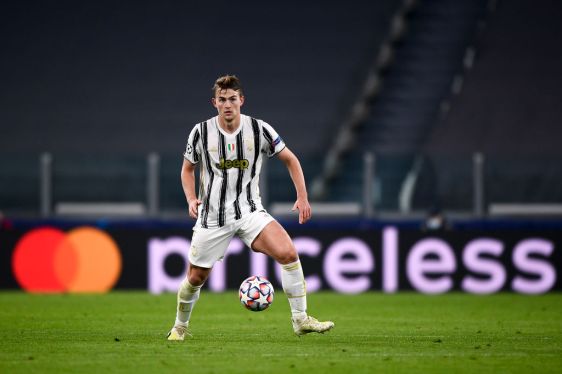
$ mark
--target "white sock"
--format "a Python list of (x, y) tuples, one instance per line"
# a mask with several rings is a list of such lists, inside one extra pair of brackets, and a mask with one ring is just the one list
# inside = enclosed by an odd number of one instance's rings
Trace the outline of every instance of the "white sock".
[(282, 269), (282, 284), (284, 291), (288, 298), (293, 318), (299, 320), (304, 318), (307, 316), (306, 312), (307, 308), (306, 289), (303, 272), (300, 260), (298, 260), (292, 263), (281, 265)]
[(177, 296), (177, 313), (176, 318), (175, 325), (187, 326), (194, 306), (196, 302), (199, 298), (200, 292), (202, 285), (198, 286), (192, 286), (186, 277), (182, 282), (178, 291)]

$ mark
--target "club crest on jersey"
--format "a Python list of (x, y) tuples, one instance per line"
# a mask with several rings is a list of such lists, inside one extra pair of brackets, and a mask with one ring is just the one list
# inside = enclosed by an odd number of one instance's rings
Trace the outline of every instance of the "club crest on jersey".
[(249, 168), (249, 161), (246, 159), (225, 160), (224, 158), (221, 158), (219, 163), (215, 164), (217, 168), (223, 170), (233, 168), (243, 169), (242, 170)]

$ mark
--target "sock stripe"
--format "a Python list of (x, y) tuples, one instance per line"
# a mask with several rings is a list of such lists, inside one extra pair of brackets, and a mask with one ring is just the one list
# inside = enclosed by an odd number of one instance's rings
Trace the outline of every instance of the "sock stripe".
[(303, 298), (307, 296), (306, 294), (301, 295), (297, 295), (297, 296), (287, 294), (287, 297), (290, 298)]
[(202, 288), (202, 285), (197, 286), (191, 285), (188, 279), (186, 277), (183, 282), (185, 285), (185, 286), (189, 292), (194, 293), (198, 291), (198, 290)]
[(289, 264), (282, 265), (282, 268), (287, 271), (291, 271), (298, 270), (301, 266), (300, 261), (297, 262)]
[(189, 291), (190, 292), (194, 293), (198, 291), (201, 287), (201, 286), (196, 287), (189, 284), (187, 288)]

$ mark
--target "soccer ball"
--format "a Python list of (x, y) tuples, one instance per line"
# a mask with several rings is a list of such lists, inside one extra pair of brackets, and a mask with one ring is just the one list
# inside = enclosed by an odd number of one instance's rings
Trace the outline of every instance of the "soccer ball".
[(241, 283), (239, 290), (239, 294), (240, 302), (249, 310), (257, 312), (258, 311), (262, 311), (266, 309), (272, 304), (274, 297), (274, 289), (271, 283), (263, 276), (250, 276)]

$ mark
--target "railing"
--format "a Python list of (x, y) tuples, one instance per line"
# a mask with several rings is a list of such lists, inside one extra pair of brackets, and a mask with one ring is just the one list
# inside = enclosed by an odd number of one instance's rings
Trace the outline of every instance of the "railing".
[[(356, 163), (356, 179), (349, 181), (348, 187), (355, 189), (336, 201), (313, 201), (315, 216), (349, 216), (374, 218), (389, 214), (399, 217), (419, 216), (435, 209), (474, 217), (535, 215), (544, 216), (562, 215), (562, 166), (554, 160), (530, 160), (502, 159), (477, 153), (471, 156), (445, 157), (409, 156), (410, 162), (404, 162), (405, 157), (393, 162), (394, 156), (367, 152)], [(46, 217), (75, 215), (90, 216), (120, 216), (161, 217), (185, 213), (186, 205), (180, 180), (181, 157), (151, 153), (142, 157), (129, 157), (111, 156), (104, 159), (65, 157), (44, 153), (35, 161), (36, 169), (29, 160), (5, 159), (0, 161), (0, 213), (7, 215), (25, 215)], [(276, 215), (290, 214), (294, 196), (294, 189), (284, 164), (274, 161), (265, 164), (260, 179), (263, 202)], [(316, 161), (303, 158), (303, 166), (308, 180), (313, 174)]]

